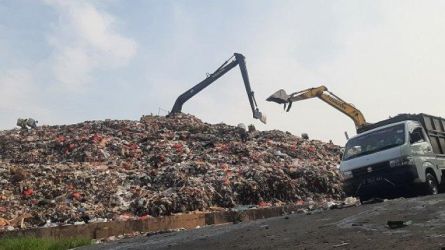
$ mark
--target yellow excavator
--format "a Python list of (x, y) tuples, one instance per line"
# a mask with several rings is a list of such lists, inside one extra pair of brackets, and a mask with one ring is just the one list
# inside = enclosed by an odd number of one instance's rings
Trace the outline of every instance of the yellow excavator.
[(324, 86), (320, 86), (315, 88), (311, 88), (293, 93), (289, 95), (282, 89), (276, 92), (267, 99), (267, 101), (275, 102), (279, 104), (284, 104), (284, 108), (288, 112), (291, 107), (293, 102), (307, 99), (317, 97), (338, 110), (351, 118), (354, 122), (357, 130), (364, 126), (368, 124), (365, 119), (361, 111), (356, 108), (351, 104), (346, 102), (331, 92)]

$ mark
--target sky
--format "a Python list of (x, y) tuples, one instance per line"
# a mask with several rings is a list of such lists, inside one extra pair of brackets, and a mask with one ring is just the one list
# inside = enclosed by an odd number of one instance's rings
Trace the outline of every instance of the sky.
[(221, 1), (178, 0), (174, 1), (125, 0), (82, 1), (54, 0), (0, 0), (0, 129), (14, 129), (17, 118), (34, 118), (42, 125), (70, 124), (88, 120), (119, 119), (137, 120), (144, 114), (166, 115), (179, 95), (204, 79), (237, 51), (245, 56), (251, 84), (260, 109), (268, 117), (268, 123), (264, 125), (253, 119), (239, 69), (235, 68), (183, 105), (183, 112), (192, 114), (208, 123), (253, 124), (260, 130), (280, 129), (297, 135), (308, 133), (310, 138), (345, 144), (345, 130), (351, 137), (355, 132), (353, 120), (316, 98), (297, 102), (287, 114), (279, 104), (265, 102), (266, 98), (279, 89), (283, 89), (290, 93), (309, 88), (324, 85), (332, 92), (361, 110), (368, 122), (374, 122), (402, 113), (425, 113), (445, 117), (445, 62), (445, 1), (376, 0), (300, 1), (231, 0)]

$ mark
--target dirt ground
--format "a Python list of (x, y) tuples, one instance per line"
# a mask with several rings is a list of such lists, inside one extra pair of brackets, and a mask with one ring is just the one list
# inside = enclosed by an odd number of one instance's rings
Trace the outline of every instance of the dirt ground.
[[(147, 236), (140, 236), (133, 238), (91, 246), (81, 249), (445, 249), (445, 193), (441, 195), (421, 197), (407, 199), (401, 198), (378, 203), (348, 208), (331, 210), (308, 215), (302, 214), (296, 214), (237, 224), (211, 226), (192, 230)], [(402, 227), (393, 229), (389, 228), (388, 221), (404, 221)]]

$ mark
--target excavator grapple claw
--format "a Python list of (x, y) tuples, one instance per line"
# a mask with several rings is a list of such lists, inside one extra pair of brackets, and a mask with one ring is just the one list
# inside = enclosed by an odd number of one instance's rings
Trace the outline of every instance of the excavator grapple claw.
[(266, 99), (267, 101), (271, 102), (275, 102), (279, 104), (285, 104), (289, 103), (289, 99), (290, 97), (286, 92), (285, 90), (281, 89), (279, 90)]
[(257, 119), (259, 119), (262, 123), (266, 124), (267, 123), (267, 119), (266, 115), (262, 114), (262, 111), (261, 113), (258, 109), (256, 110), (255, 110), (254, 114), (254, 118)]

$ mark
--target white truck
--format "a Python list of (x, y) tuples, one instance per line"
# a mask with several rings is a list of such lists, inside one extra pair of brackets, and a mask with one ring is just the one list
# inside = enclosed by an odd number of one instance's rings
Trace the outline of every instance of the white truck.
[(295, 92), (289, 95), (282, 89), (278, 90), (266, 100), (284, 105), (285, 110), (289, 111), (293, 102), (304, 100), (315, 97), (319, 98), (328, 104), (351, 118), (355, 123), (358, 135), (347, 141), (340, 166), (340, 170), (344, 177), (344, 187), (347, 195), (359, 196), (362, 201), (373, 196), (386, 195), (390, 189), (403, 192), (405, 188), (414, 189), (425, 194), (436, 194), (439, 190), (439, 184), (444, 183), (445, 163), (445, 119), (425, 114), (404, 114), (372, 124), (368, 123), (362, 113), (353, 105), (343, 100), (323, 86)]
[(358, 134), (347, 141), (340, 166), (340, 170), (344, 177), (345, 192), (349, 195), (359, 196), (361, 200), (387, 193), (391, 189), (401, 190), (405, 188), (415, 188), (425, 194), (438, 194), (439, 186), (444, 180), (445, 168), (445, 119), (425, 114), (403, 114), (372, 124), (368, 124), (358, 129)]

